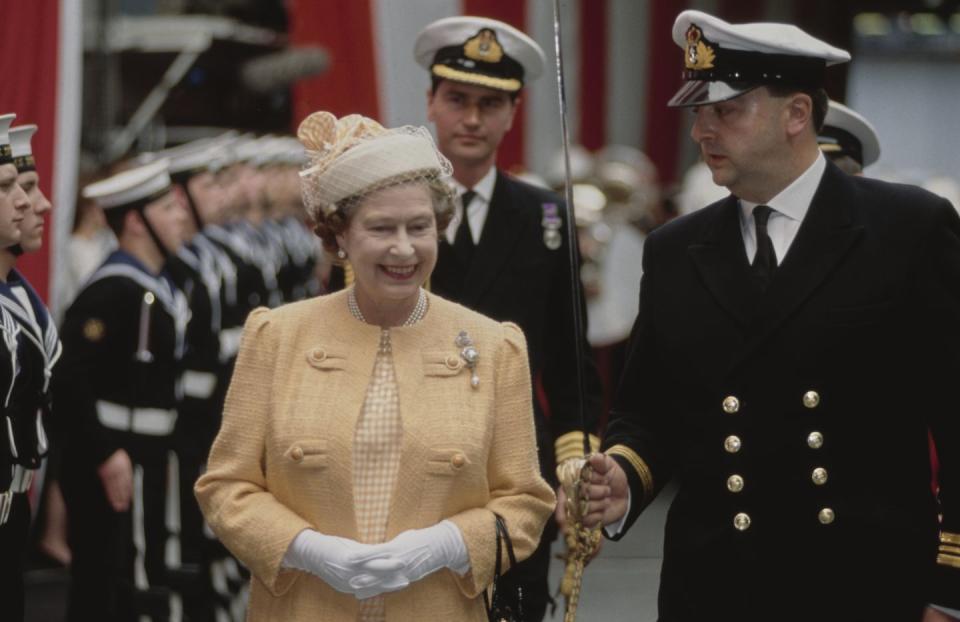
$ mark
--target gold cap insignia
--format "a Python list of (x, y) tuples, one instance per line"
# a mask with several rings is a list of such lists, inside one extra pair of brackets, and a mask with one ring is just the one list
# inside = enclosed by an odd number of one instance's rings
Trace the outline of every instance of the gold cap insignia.
[(100, 319), (93, 318), (86, 321), (83, 326), (82, 331), (84, 336), (88, 341), (97, 342), (101, 340), (105, 333), (105, 328), (104, 324)]
[(490, 29), (482, 29), (477, 35), (467, 41), (464, 45), (464, 55), (468, 58), (474, 60), (492, 63), (496, 63), (500, 61), (504, 54), (503, 49), (497, 39), (496, 33)]
[(715, 53), (713, 48), (702, 40), (702, 32), (700, 28), (691, 24), (686, 33), (686, 38), (687, 44), (685, 52), (685, 68), (692, 70), (704, 70), (714, 68)]

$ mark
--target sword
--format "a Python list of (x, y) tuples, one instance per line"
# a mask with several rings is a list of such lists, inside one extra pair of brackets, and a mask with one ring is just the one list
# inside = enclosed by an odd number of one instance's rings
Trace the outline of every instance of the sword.
[[(591, 470), (586, 457), (568, 459), (557, 466), (557, 475), (566, 496), (565, 512), (567, 520), (564, 535), (567, 547), (565, 556), (566, 567), (560, 590), (565, 600), (564, 622), (575, 622), (584, 569), (587, 561), (597, 551), (601, 535), (599, 526), (592, 529), (584, 527), (582, 520), (587, 510), (587, 500), (582, 493), (584, 485), (589, 482)], [(583, 456), (590, 456), (589, 430), (586, 429), (584, 361), (583, 343), (584, 327), (583, 311), (580, 304), (582, 297), (582, 288), (579, 276), (579, 250), (577, 240), (575, 209), (570, 167), (568, 118), (565, 88), (561, 32), (560, 0), (554, 0), (554, 39), (565, 180), (565, 197), (568, 211), (566, 220), (568, 240), (570, 274), (572, 291), (574, 330), (576, 346), (575, 353), (578, 387), (578, 403), (584, 447)]]

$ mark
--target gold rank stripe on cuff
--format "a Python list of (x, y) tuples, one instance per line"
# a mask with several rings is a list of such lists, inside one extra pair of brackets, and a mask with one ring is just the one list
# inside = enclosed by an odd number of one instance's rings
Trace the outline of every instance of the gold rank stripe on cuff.
[(946, 545), (940, 545), (939, 549), (939, 553), (960, 557), (960, 546)]
[[(573, 458), (583, 458), (583, 432), (579, 431), (572, 431), (562, 435), (555, 440), (555, 452), (557, 465), (567, 460)], [(600, 442), (599, 438), (594, 435), (590, 434), (589, 437), (591, 452), (596, 452), (599, 448)]]
[(937, 564), (944, 566), (948, 566), (960, 569), (960, 556), (949, 555), (941, 553), (937, 555)]
[(960, 534), (943, 531), (940, 534), (940, 542), (944, 544), (948, 544), (960, 546)]
[(652, 498), (654, 491), (654, 483), (652, 473), (649, 467), (643, 459), (634, 451), (625, 445), (619, 444), (607, 449), (605, 453), (612, 456), (621, 456), (632, 466), (639, 477), (644, 490), (644, 496), (646, 500)]

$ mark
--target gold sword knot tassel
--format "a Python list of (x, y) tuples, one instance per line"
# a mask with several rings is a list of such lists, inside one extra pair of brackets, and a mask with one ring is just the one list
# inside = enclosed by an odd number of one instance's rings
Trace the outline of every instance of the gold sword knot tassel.
[(564, 622), (575, 622), (584, 569), (587, 561), (597, 552), (601, 538), (600, 525), (590, 529), (583, 525), (583, 517), (587, 514), (588, 502), (585, 492), (585, 486), (590, 480), (592, 469), (587, 458), (569, 458), (557, 466), (557, 475), (566, 497), (565, 506), (566, 523), (564, 533), (567, 550), (564, 556), (565, 562), (565, 573), (559, 589), (565, 601), (565, 611)]

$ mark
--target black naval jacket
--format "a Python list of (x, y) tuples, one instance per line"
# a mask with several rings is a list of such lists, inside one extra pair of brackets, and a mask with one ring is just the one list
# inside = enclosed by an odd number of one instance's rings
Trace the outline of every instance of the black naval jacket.
[(60, 404), (66, 436), (66, 454), (83, 465), (98, 466), (118, 449), (151, 451), (170, 446), (170, 435), (133, 434), (103, 424), (98, 417), (98, 402), (106, 402), (132, 408), (176, 409), (178, 402), (177, 387), (182, 370), (180, 360), (184, 350), (185, 331), (189, 315), (184, 295), (165, 277), (152, 275), (133, 257), (122, 251), (115, 251), (93, 275), (66, 313), (61, 332), (64, 352), (54, 382), (54, 399)]
[[(5, 283), (0, 283), (0, 303), (19, 327), (17, 334), (16, 373), (11, 387), (4, 387), (9, 393), (5, 413), (12, 429), (11, 461), (31, 469), (38, 468), (49, 447), (45, 423), (50, 414), (50, 381), (53, 369), (61, 353), (61, 346), (55, 324), (39, 296), (26, 280), (15, 270), (11, 270)], [(22, 287), (28, 297), (32, 314), (24, 306), (12, 289), (17, 286)], [(4, 430), (4, 437), (8, 442), (11, 430)], [(17, 454), (16, 458), (12, 455), (14, 446)]]
[[(960, 473), (960, 401), (954, 388), (960, 373), (960, 219), (947, 201), (916, 188), (847, 176), (829, 163), (804, 221), (764, 295), (752, 282), (740, 229), (737, 200), (731, 197), (657, 229), (646, 241), (639, 313), (632, 335), (628, 361), (604, 445), (628, 474), (632, 498), (626, 528), (672, 477), (680, 488), (668, 514), (659, 601), (661, 622), (704, 620), (849, 620), (918, 621), (926, 603), (960, 608)], [(931, 485), (928, 430), (932, 431), (941, 461), (941, 527)]]
[[(440, 243), (438, 261), (430, 282), (431, 289), (438, 294), (499, 321), (512, 321), (520, 326), (526, 338), (532, 376), (541, 376), (550, 411), (548, 422), (538, 399), (534, 401), (541, 469), (544, 477), (556, 484), (554, 442), (568, 433), (581, 439), (571, 444), (582, 454), (581, 424), (577, 407), (578, 393), (571, 288), (564, 205), (555, 194), (516, 180), (498, 170), (486, 220), (470, 266), (460, 265), (451, 245), (442, 239)], [(589, 431), (593, 433), (599, 408), (599, 381), (584, 334), (585, 371), (588, 390), (586, 400)], [(551, 227), (560, 234), (562, 243), (555, 249), (549, 249), (544, 239)], [(544, 206), (557, 205), (557, 220), (544, 225)]]
[[(221, 361), (220, 333), (222, 324), (221, 278), (216, 266), (216, 259), (203, 244), (189, 244), (181, 247), (176, 256), (169, 259), (167, 267), (175, 285), (183, 292), (190, 310), (190, 318), (186, 331), (186, 345), (181, 363), (183, 370), (181, 389), (182, 393), (177, 424), (177, 436), (205, 457), (219, 427), (225, 389), (222, 385), (225, 365)], [(199, 242), (199, 234), (194, 240)]]

